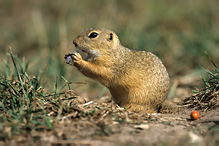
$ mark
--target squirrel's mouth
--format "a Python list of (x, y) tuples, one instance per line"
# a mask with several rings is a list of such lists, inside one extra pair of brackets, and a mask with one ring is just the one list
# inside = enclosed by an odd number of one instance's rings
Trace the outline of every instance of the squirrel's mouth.
[(83, 60), (87, 61), (92, 60), (90, 59), (94, 59), (93, 58), (90, 52), (88, 52), (90, 51), (85, 48), (77, 46), (76, 49), (77, 52), (81, 54), (80, 55), (84, 58), (86, 58)]
[(87, 61), (91, 61), (95, 58), (99, 56), (99, 50), (93, 50), (86, 46), (82, 46), (78, 44), (75, 40), (73, 40), (73, 44), (75, 45), (76, 50), (79, 50), (85, 53), (86, 55), (85, 61), (86, 60)]
[[(84, 60), (87, 61), (91, 61), (95, 59), (95, 58), (99, 56), (99, 50), (92, 50), (86, 47), (77, 46), (76, 49), (76, 50), (80, 50), (76, 52), (78, 52), (79, 53), (83, 56), (86, 56)], [(81, 52), (79, 51), (83, 52), (84, 53), (80, 53)], [(84, 54), (86, 55), (83, 55)]]
[[(91, 61), (99, 55), (96, 53), (97, 51), (92, 50), (86, 47), (77, 46), (76, 49), (78, 53), (80, 53), (82, 56), (86, 56), (84, 60), (87, 61)], [(84, 52), (82, 53), (79, 52)], [(84, 54), (86, 55), (83, 55)]]
[(91, 59), (93, 59), (92, 55), (87, 51), (82, 49), (79, 49), (86, 54), (86, 56), (85, 60), (88, 61)]

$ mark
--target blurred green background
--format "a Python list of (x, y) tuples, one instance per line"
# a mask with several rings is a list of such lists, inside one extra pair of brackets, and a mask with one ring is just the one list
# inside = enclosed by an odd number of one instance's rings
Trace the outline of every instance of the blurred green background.
[(164, 63), (171, 77), (182, 76), (197, 70), (200, 65), (210, 69), (213, 66), (205, 52), (205, 50), (214, 62), (219, 65), (219, 0), (165, 0), (146, 0), (92, 0), (88, 1), (82, 0), (65, 0), (61, 1), (55, 0), (7, 0), (2, 0), (0, 3), (0, 56), (1, 60), (0, 65), (0, 75), (5, 73), (6, 54), (9, 50), (7, 46), (11, 46), (14, 54), (20, 58), (29, 63), (28, 73), (35, 75), (45, 72), (47, 81), (47, 84), (53, 85), (57, 77), (60, 78), (59, 83), (65, 82), (59, 76), (63, 76), (69, 81), (84, 81), (89, 83), (86, 85), (73, 85), (74, 89), (83, 92), (90, 93), (94, 92), (94, 96), (98, 96), (104, 89), (101, 85), (85, 77), (74, 68), (66, 64), (64, 59), (64, 55), (73, 51), (74, 47), (71, 42), (76, 36), (88, 28), (105, 28), (113, 30), (119, 37), (123, 45), (129, 48), (145, 50), (150, 51), (157, 55)]

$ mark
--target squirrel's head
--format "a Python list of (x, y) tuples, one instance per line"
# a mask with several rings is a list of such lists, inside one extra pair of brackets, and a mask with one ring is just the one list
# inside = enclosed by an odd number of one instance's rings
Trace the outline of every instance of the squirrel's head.
[(73, 43), (77, 49), (79, 49), (82, 51), (87, 53), (88, 55), (86, 60), (91, 59), (93, 59), (97, 57), (105, 55), (108, 55), (113, 52), (116, 48), (117, 50), (119, 45), (120, 47), (120, 42), (117, 35), (112, 31), (105, 29), (89, 29), (77, 37), (73, 40)]

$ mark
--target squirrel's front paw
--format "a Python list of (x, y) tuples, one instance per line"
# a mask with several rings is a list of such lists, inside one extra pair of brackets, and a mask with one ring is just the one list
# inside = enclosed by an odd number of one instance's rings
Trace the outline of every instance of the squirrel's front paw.
[(76, 49), (74, 52), (66, 54), (64, 58), (66, 59), (66, 63), (70, 65), (74, 65), (73, 59), (72, 56), (75, 52), (76, 54)]
[(74, 63), (75, 65), (75, 63), (78, 64), (79, 64), (80, 61), (82, 61), (82, 58), (80, 54), (78, 53), (73, 53), (71, 57)]

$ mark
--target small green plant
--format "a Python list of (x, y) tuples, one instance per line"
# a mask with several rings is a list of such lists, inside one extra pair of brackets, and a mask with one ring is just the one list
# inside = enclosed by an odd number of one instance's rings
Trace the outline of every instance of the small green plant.
[[(26, 71), (28, 67), (28, 65), (23, 64), (22, 61), (17, 58), (10, 52), (10, 56), (13, 63), (14, 68), (15, 72), (15, 75), (10, 75), (9, 60), (9, 55), (7, 58), (6, 68), (6, 72), (5, 76), (1, 75), (0, 78), (0, 124), (1, 125), (0, 130), (0, 139), (10, 138), (18, 134), (23, 130), (31, 131), (32, 130), (40, 130), (44, 129), (48, 130), (53, 128), (50, 118), (45, 110), (44, 105), (42, 101), (46, 99), (44, 95), (44, 90), (42, 85), (38, 79), (34, 75), (29, 76)], [(17, 62), (19, 65), (18, 67)]]
[(199, 110), (204, 110), (204, 111), (208, 110), (213, 109), (219, 106), (219, 67), (212, 61), (211, 61), (213, 65), (214, 66), (213, 71), (211, 71), (202, 67), (201, 68), (208, 74), (209, 78), (207, 80), (202, 74), (202, 80), (204, 84), (205, 87), (204, 88), (200, 90), (200, 89), (193, 90), (194, 96), (187, 98), (183, 101), (183, 104), (189, 106), (187, 107), (193, 108)]

